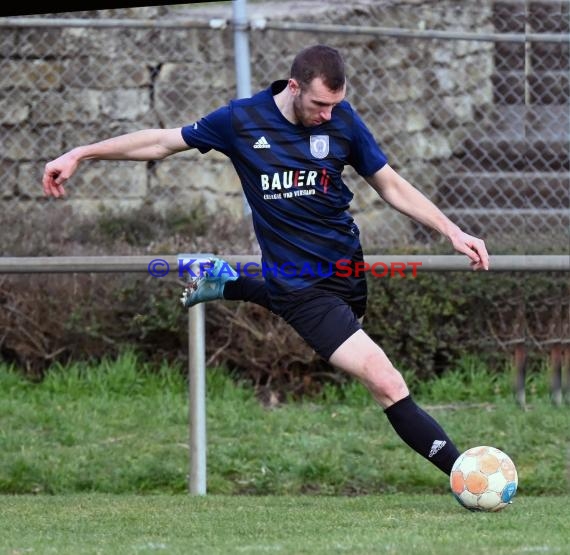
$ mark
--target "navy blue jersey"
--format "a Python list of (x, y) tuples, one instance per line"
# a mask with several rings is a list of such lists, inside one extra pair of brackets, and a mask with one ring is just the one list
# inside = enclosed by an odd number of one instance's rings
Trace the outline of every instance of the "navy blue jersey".
[(195, 123), (182, 128), (182, 135), (187, 144), (203, 153), (213, 149), (226, 154), (231, 160), (241, 181), (245, 195), (251, 208), (254, 230), (261, 249), (263, 270), (270, 293), (277, 294), (311, 285), (331, 273), (337, 260), (349, 258), (360, 245), (358, 228), (348, 210), (353, 195), (341, 178), (344, 167), (350, 164), (361, 176), (371, 176), (388, 162), (386, 157), (361, 119), (346, 100), (333, 108), (331, 120), (313, 127), (292, 124), (282, 114), (276, 105), (273, 96), (282, 90), (288, 81), (277, 81), (268, 88), (247, 99), (234, 100)]

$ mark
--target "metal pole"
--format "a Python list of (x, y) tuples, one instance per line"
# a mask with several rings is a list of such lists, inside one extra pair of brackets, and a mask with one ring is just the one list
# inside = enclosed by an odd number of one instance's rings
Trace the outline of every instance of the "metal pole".
[[(178, 262), (178, 256), (169, 254), (158, 254), (159, 255), (123, 256), (66, 256), (44, 257), (0, 257), (0, 274), (65, 273), (146, 273), (158, 279), (174, 275)], [(515, 271), (536, 272), (570, 272), (570, 255), (490, 255), (490, 271), (495, 272)], [(417, 272), (436, 271), (472, 271), (467, 258), (460, 254), (446, 255), (390, 255), (366, 254), (364, 260), (370, 264), (382, 262), (389, 264), (400, 262), (408, 263), (410, 271), (412, 263), (418, 264)], [(261, 263), (261, 258), (259, 254), (239, 255), (228, 253), (220, 253), (215, 256), (225, 259), (230, 265), (243, 264), (250, 262)], [(178, 255), (187, 259), (204, 255)]]
[(570, 34), (566, 33), (492, 33), (478, 32), (460, 32), (437, 30), (423, 30), (379, 27), (362, 25), (348, 25), (326, 24), (286, 21), (260, 18), (251, 20), (251, 27), (256, 30), (269, 30), (294, 31), (332, 34), (386, 36), (398, 38), (446, 40), (460, 40), (486, 42), (507, 42), (522, 43), (529, 42), (566, 43), (570, 40)]
[[(200, 303), (188, 309), (188, 351), (189, 413), (189, 442), (190, 446), (189, 493), (195, 495), (206, 495), (207, 471), (206, 452), (207, 448), (206, 435), (206, 383), (205, 328), (205, 305)], [(209, 253), (190, 253), (177, 255), (177, 275), (181, 277), (186, 264), (190, 264), (190, 270), (194, 276), (200, 276), (207, 269), (201, 264), (213, 256)]]
[(245, 98), (251, 96), (251, 81), (250, 58), (248, 28), (249, 24), (247, 16), (247, 4), (246, 0), (233, 0), (233, 18), (234, 38), (235, 60), (237, 88), (237, 92), (238, 98)]
[(189, 375), (189, 409), (190, 455), (189, 493), (196, 495), (206, 495), (206, 391), (205, 368), (205, 308), (203, 304), (198, 304), (188, 309), (188, 334), (189, 354), (188, 359), (189, 365), (188, 369)]
[[(525, 40), (524, 57), (524, 102), (525, 114), (524, 112), (525, 131), (526, 133), (526, 125), (529, 121), (528, 117), (531, 100), (529, 77), (532, 71), (532, 59), (531, 42)], [(525, 0), (525, 36), (529, 35), (531, 31), (531, 27), (529, 21), (529, 0)]]
[(207, 21), (187, 18), (167, 19), (118, 19), (113, 18), (101, 19), (79, 18), (56, 18), (24, 17), (4, 17), (0, 18), (0, 28), (25, 28), (29, 27), (50, 28), (126, 28), (160, 28), (164, 29), (172, 28), (193, 29), (191, 28), (212, 29), (224, 29), (228, 23), (224, 20), (220, 19), (211, 19)]
[[(250, 60), (249, 37), (248, 33), (249, 25), (247, 14), (247, 0), (233, 0), (233, 17), (235, 67), (236, 73), (237, 95), (238, 98), (246, 98), (251, 96), (251, 75)], [(246, 217), (251, 213), (251, 208), (244, 194), (243, 197), (243, 212)]]
[[(477, 31), (471, 32), (463, 32), (439, 30), (427, 30), (392, 28), (360, 25), (344, 25), (295, 22), (257, 18), (246, 22), (246, 29), (251, 28), (258, 31), (270, 29), (284, 31), (318, 32), (331, 34), (386, 36), (398, 38), (446, 40), (459, 40), (483, 42), (504, 42), (523, 43), (527, 42), (550, 43), (567, 43), (570, 39), (570, 33), (490, 33)], [(109, 19), (67, 18), (13, 17), (0, 17), (0, 28), (13, 28), (42, 27), (69, 28), (73, 27), (92, 28), (198, 28), (222, 30), (226, 28), (228, 21), (224, 19), (201, 20), (181, 17), (174, 19), (154, 20), (142, 19)], [(240, 9), (242, 6), (235, 7), (236, 2), (246, 4), (246, 0), (234, 0), (234, 9)]]

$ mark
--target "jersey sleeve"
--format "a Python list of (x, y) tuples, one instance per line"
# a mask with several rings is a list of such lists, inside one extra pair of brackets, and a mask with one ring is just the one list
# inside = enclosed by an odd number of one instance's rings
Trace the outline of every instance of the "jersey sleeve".
[(185, 142), (192, 148), (197, 148), (201, 153), (205, 153), (213, 149), (229, 155), (232, 143), (230, 106), (224, 106), (205, 116), (196, 122), (182, 127), (182, 136)]
[(349, 162), (360, 176), (366, 177), (370, 176), (387, 164), (388, 160), (386, 154), (382, 151), (373, 135), (357, 113), (353, 110), (354, 121), (352, 147)]

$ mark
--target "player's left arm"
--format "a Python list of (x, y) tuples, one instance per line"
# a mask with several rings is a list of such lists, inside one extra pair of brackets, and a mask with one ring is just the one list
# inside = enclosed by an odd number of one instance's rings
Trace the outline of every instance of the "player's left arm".
[(488, 271), (489, 265), (489, 256), (483, 240), (465, 233), (454, 223), (430, 200), (420, 191), (412, 185), (387, 164), (372, 175), (366, 178), (367, 182), (371, 185), (384, 200), (397, 210), (418, 222), (437, 230), (449, 239), (455, 250), (469, 257), (471, 266), (475, 270), (483, 269)]

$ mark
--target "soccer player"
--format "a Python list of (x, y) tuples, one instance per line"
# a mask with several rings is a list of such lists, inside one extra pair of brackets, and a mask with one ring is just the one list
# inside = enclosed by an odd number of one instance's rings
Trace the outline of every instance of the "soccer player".
[(231, 158), (251, 209), (255, 233), (261, 249), (265, 280), (241, 276), (221, 259), (211, 259), (210, 267), (192, 279), (181, 300), (185, 307), (216, 299), (241, 300), (258, 303), (285, 319), (321, 357), (363, 383), (383, 409), (389, 421), (404, 442), (448, 475), (460, 452), (439, 424), (415, 403), (402, 376), (383, 351), (361, 328), (367, 300), (366, 275), (342, 277), (326, 270), (341, 260), (350, 260), (353, 265), (363, 261), (358, 228), (347, 210), (353, 195), (342, 180), (343, 167), (350, 164), (386, 202), (395, 209), (445, 235), (457, 252), (467, 255), (474, 270), (488, 270), (489, 257), (483, 240), (464, 233), (416, 188), (389, 166), (387, 157), (357, 113), (345, 99), (346, 83), (344, 60), (337, 49), (319, 44), (301, 50), (294, 59), (289, 79), (276, 81), (250, 98), (234, 100), (197, 121), (179, 128), (141, 130), (72, 149), (46, 165), (43, 181), (45, 195), (59, 197), (65, 194), (63, 186), (84, 160), (158, 160), (193, 147), (204, 153), (214, 148)]

